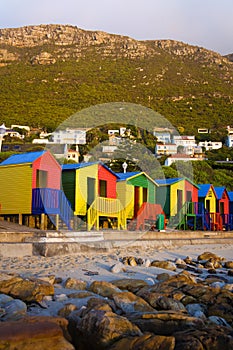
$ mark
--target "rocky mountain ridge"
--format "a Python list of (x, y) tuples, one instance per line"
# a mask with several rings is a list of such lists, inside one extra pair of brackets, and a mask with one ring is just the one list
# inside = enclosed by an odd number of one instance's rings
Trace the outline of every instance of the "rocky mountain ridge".
[[(0, 63), (6, 64), (12, 61), (20, 60), (20, 50), (13, 50), (23, 48), (47, 47), (49, 52), (43, 50), (39, 52), (35, 60), (31, 58), (32, 63), (54, 63), (57, 58), (65, 60), (72, 58), (78, 59), (81, 56), (89, 49), (94, 47), (99, 53), (105, 57), (110, 56), (116, 57), (140, 58), (160, 55), (161, 50), (173, 55), (192, 58), (194, 60), (199, 60), (213, 64), (228, 64), (228, 59), (215, 52), (196, 46), (189, 45), (175, 40), (157, 40), (139, 41), (126, 36), (117, 35), (99, 31), (91, 31), (83, 30), (75, 26), (67, 25), (59, 25), (54, 24), (50, 25), (44, 25), (28, 26), (17, 28), (10, 28), (0, 29)], [(42, 59), (39, 58), (42, 54)], [(48, 56), (48, 61), (45, 57)]]

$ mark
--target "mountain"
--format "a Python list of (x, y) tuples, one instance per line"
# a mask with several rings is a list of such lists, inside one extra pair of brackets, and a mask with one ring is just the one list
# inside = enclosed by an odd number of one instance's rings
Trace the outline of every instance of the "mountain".
[(70, 25), (40, 25), (17, 28), (0, 29), (0, 105), (1, 121), (8, 125), (17, 123), (54, 129), (64, 120), (76, 112), (93, 105), (110, 102), (123, 101), (142, 105), (158, 112), (170, 121), (175, 127), (183, 127), (185, 132), (195, 132), (201, 127), (220, 129), (233, 122), (233, 65), (228, 58), (203, 48), (171, 40), (160, 40), (138, 41), (128, 37), (97, 31), (86, 31)]
[(223, 56), (226, 57), (228, 59), (229, 59), (230, 62), (233, 62), (233, 53), (231, 54), (227, 54), (229, 55)]

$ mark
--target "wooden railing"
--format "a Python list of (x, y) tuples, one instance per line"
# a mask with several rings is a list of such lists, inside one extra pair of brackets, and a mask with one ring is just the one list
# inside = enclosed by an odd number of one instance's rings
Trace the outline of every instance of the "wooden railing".
[(121, 203), (118, 199), (99, 197), (97, 197), (94, 201), (89, 208), (87, 212), (87, 228), (89, 232), (95, 224), (96, 225), (96, 229), (99, 230), (99, 218), (102, 217), (113, 217), (117, 218), (118, 222), (118, 229), (123, 228), (121, 229), (126, 229), (126, 220), (125, 211), (121, 204)]
[(57, 189), (45, 188), (36, 188), (32, 190), (32, 214), (36, 215), (39, 214), (45, 214), (50, 215), (50, 218), (56, 227), (56, 221), (53, 215), (59, 215), (62, 220), (70, 230), (71, 229), (70, 224), (71, 218), (73, 215), (73, 213), (70, 202), (67, 199), (63, 191)]

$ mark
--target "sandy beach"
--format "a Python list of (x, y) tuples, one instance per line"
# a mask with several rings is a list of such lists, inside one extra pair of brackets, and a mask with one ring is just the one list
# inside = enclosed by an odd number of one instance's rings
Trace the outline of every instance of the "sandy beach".
[[(198, 245), (186, 245), (181, 247), (165, 249), (143, 248), (136, 248), (129, 245), (113, 249), (109, 252), (105, 253), (94, 252), (90, 252), (83, 254), (79, 253), (59, 256), (47, 257), (39, 256), (11, 257), (12, 258), (1, 257), (0, 270), (6, 273), (16, 273), (25, 276), (35, 276), (56, 275), (57, 277), (66, 278), (70, 277), (83, 280), (89, 283), (95, 280), (99, 280), (110, 281), (117, 278), (126, 278), (155, 279), (157, 274), (165, 270), (153, 267), (133, 266), (127, 266), (126, 271), (114, 274), (109, 270), (112, 266), (120, 261), (124, 256), (132, 256), (138, 258), (153, 260), (167, 260), (174, 261), (179, 258), (183, 259), (188, 256), (195, 260), (200, 253), (207, 252), (211, 252), (228, 260), (233, 260), (233, 245), (229, 244), (202, 244)], [(176, 273), (166, 270), (170, 274)]]

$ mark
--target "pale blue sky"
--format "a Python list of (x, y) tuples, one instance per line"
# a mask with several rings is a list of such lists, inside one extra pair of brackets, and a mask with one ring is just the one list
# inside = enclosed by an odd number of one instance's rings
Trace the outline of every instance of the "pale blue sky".
[(49, 24), (54, 23), (75, 25), (81, 28), (89, 30), (102, 30), (111, 33), (126, 35), (136, 39), (172, 39), (195, 45), (201, 46), (213, 50), (222, 54), (233, 53), (233, 0), (35, 0), (0, 0), (0, 28), (11, 27), (17, 27), (36, 24)]

